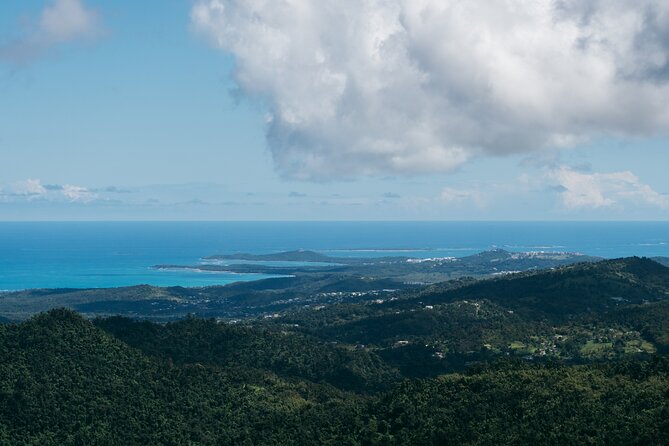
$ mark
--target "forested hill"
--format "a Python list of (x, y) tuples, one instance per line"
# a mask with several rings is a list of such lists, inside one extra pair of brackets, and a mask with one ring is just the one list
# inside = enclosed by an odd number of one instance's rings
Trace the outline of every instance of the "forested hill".
[[(661, 356), (648, 361), (628, 360), (588, 366), (545, 365), (505, 362), (473, 367), (466, 374), (452, 374), (425, 380), (403, 380), (388, 390), (373, 390), (354, 393), (327, 379), (329, 369), (379, 366), (383, 377), (388, 367), (353, 349), (341, 365), (322, 359), (331, 353), (321, 353), (301, 344), (311, 342), (308, 338), (278, 346), (272, 333), (248, 329), (244, 336), (212, 323), (191, 320), (171, 328), (116, 319), (98, 322), (99, 327), (68, 310), (54, 310), (21, 323), (0, 326), (0, 444), (83, 445), (167, 444), (317, 445), (526, 444), (618, 444), (661, 445), (669, 443), (669, 361)], [(250, 346), (249, 341), (275, 360), (261, 361), (234, 350)], [(322, 376), (306, 374), (302, 367), (312, 354)], [(208, 338), (227, 343), (222, 348)], [(293, 357), (296, 366), (286, 367)], [(258, 336), (254, 342), (243, 338)]]
[(568, 363), (585, 363), (632, 357), (643, 358), (653, 354), (669, 352), (669, 269), (647, 259), (629, 258), (569, 266), (546, 271), (516, 274), (481, 281), (461, 280), (442, 283), (419, 290), (399, 293), (389, 298), (360, 303), (335, 305), (317, 309), (306, 309), (285, 314), (274, 322), (325, 340), (354, 345), (363, 345), (409, 376), (431, 376), (461, 370), (471, 363), (509, 357), (542, 362), (555, 360)]
[(440, 303), (465, 299), (486, 299), (514, 310), (535, 316), (558, 318), (588, 312), (604, 311), (618, 304), (640, 304), (662, 300), (669, 298), (669, 268), (647, 258), (632, 257), (591, 263), (583, 263), (537, 272), (520, 273), (490, 280), (482, 280), (464, 287), (454, 289), (450, 286), (436, 285), (418, 293), (416, 297), (425, 303)]
[(343, 348), (301, 333), (263, 326), (219, 324), (215, 321), (189, 317), (185, 320), (162, 325), (119, 317), (94, 320), (95, 325), (131, 346), (137, 348), (149, 356), (164, 357), (177, 364), (204, 364), (220, 367), (246, 367), (274, 373), (284, 377), (296, 377), (319, 383), (327, 383), (342, 389), (360, 392), (386, 390), (401, 379), (400, 374), (385, 363), (373, 352)]
[[(228, 367), (204, 366), (200, 364), (175, 364), (168, 357), (148, 356), (120, 341), (69, 310), (55, 310), (18, 325), (2, 326), (0, 331), (0, 444), (79, 445), (109, 444), (114, 445), (143, 444), (183, 445), (188, 444), (293, 444), (302, 438), (312, 444), (318, 444), (320, 438), (330, 438), (354, 421), (356, 413), (347, 406), (358, 408), (359, 403), (354, 395), (345, 395), (330, 386), (320, 387), (305, 381), (288, 381), (260, 370), (232, 365)], [(320, 400), (329, 401), (327, 412)], [(319, 425), (318, 433), (309, 431)]]
[[(317, 445), (576, 444), (669, 445), (669, 268), (647, 259), (628, 258), (508, 275), (483, 280), (465, 279), (377, 294), (359, 293), (352, 301), (287, 308), (268, 317), (233, 320), (191, 317), (162, 324), (121, 317), (87, 319), (72, 310), (55, 309), (19, 323), (0, 324), (0, 444), (78, 445), (181, 444)], [(138, 287), (125, 292), (154, 293), (156, 288)], [(272, 290), (275, 299), (286, 299), (279, 290)], [(186, 294), (197, 291), (182, 289), (169, 292)], [(235, 299), (245, 299), (241, 288)]]

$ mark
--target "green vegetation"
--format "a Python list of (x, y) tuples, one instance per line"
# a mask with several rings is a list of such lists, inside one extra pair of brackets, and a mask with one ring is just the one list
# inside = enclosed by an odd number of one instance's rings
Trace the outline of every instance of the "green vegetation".
[(161, 326), (148, 322), (139, 322), (119, 317), (95, 320), (96, 325), (131, 346), (137, 348), (148, 356), (167, 357), (175, 364), (203, 364), (222, 367), (232, 366), (252, 368), (275, 373), (284, 377), (297, 377), (320, 383), (328, 383), (342, 389), (359, 391), (386, 389), (399, 380), (399, 374), (388, 366), (375, 354), (364, 351), (353, 351), (347, 348), (327, 343), (300, 333), (273, 328), (219, 324), (214, 321), (191, 318)]
[[(387, 391), (349, 392), (334, 384), (318, 384), (306, 378), (302, 367), (289, 368), (271, 361), (255, 366), (242, 355), (226, 358), (213, 342), (202, 340), (201, 336), (224, 339), (231, 345), (250, 342), (208, 321), (189, 320), (167, 328), (120, 319), (97, 321), (97, 325), (123, 333), (129, 339), (146, 335), (150, 341), (139, 340), (139, 351), (68, 310), (55, 310), (22, 323), (0, 328), (0, 443), (53, 445), (128, 444), (248, 444), (252, 445), (329, 444), (367, 445), (464, 444), (666, 444), (669, 440), (669, 362), (665, 356), (649, 361), (629, 361), (587, 366), (541, 365), (505, 362), (471, 368), (466, 374), (452, 374), (426, 380), (405, 380)], [(290, 343), (282, 354), (297, 350), (295, 357), (318, 352)], [(361, 352), (353, 350), (350, 357), (354, 363)]]
[[(316, 311), (312, 309), (294, 311), (274, 320), (325, 340), (364, 345), (410, 376), (433, 376), (437, 374), (461, 370), (469, 363), (507, 357), (517, 357), (535, 361), (561, 360), (570, 363), (578, 363), (634, 357), (645, 358), (656, 352), (667, 352), (669, 309), (669, 269), (646, 259), (631, 258), (570, 266), (543, 272), (526, 273), (500, 278), (472, 282), (459, 280), (395, 294), (392, 298), (364, 303), (335, 305)], [(409, 357), (419, 366), (413, 373), (405, 368)]]
[[(630, 258), (519, 274), (484, 280), (461, 279), (419, 288), (409, 288), (384, 294), (361, 294), (345, 302), (312, 296), (319, 305), (286, 305), (269, 316), (262, 311), (240, 319), (189, 317), (164, 324), (121, 317), (87, 319), (71, 310), (56, 309), (13, 324), (0, 324), (0, 444), (69, 445), (116, 445), (139, 444), (207, 445), (228, 444), (271, 445), (315, 444), (346, 445), (612, 444), (669, 445), (669, 269), (647, 259)], [(209, 289), (161, 289), (134, 286), (109, 295), (120, 303), (130, 294), (150, 299), (208, 299)], [(246, 289), (251, 306), (291, 299), (280, 292), (279, 282), (268, 282), (264, 290), (230, 287), (225, 302), (242, 308)], [(346, 292), (331, 285), (349, 286), (351, 277), (319, 278), (310, 283), (306, 278), (275, 279), (289, 285), (288, 297), (299, 287), (318, 290), (316, 294)], [(87, 291), (61, 289), (60, 294), (85, 300)]]
[[(8, 326), (3, 330), (0, 369), (0, 442), (7, 444), (73, 445), (108, 444), (289, 444), (297, 438), (304, 438), (315, 444), (334, 435), (353, 422), (357, 400), (330, 387), (323, 388), (304, 382), (289, 382), (269, 373), (233, 366), (228, 368), (206, 367), (198, 364), (176, 365), (167, 359), (150, 358), (94, 327), (91, 323), (68, 311), (55, 310), (16, 326)], [(327, 399), (331, 412), (318, 402)], [(315, 426), (321, 426), (317, 433), (309, 430)]]

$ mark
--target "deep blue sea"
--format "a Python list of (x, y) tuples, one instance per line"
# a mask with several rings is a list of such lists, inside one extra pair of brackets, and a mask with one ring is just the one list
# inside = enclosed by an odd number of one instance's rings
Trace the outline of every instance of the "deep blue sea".
[(268, 276), (248, 274), (213, 273), (151, 269), (155, 264), (199, 264), (203, 256), (240, 252), (261, 253), (299, 249), (309, 249), (335, 256), (387, 256), (391, 255), (421, 257), (464, 256), (497, 247), (513, 251), (567, 251), (612, 258), (626, 256), (669, 256), (669, 222), (291, 222), (20, 222), (0, 222), (0, 290), (15, 290), (31, 288), (94, 287), (112, 287), (138, 284), (196, 286), (223, 284), (241, 280), (254, 280)]

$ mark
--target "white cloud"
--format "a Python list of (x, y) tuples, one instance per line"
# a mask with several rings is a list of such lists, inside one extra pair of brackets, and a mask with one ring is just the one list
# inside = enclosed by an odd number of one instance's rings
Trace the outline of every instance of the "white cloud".
[(552, 171), (549, 177), (556, 182), (564, 206), (571, 209), (584, 208), (604, 208), (619, 205), (636, 206), (644, 204), (663, 209), (669, 208), (669, 196), (659, 193), (646, 184), (641, 183), (638, 177), (631, 172), (627, 171), (610, 173), (590, 173), (577, 171), (563, 166)]
[(92, 192), (86, 188), (81, 186), (71, 185), (62, 185), (62, 194), (66, 197), (72, 202), (77, 202), (88, 203), (98, 198), (97, 194)]
[(31, 197), (40, 196), (48, 192), (38, 179), (29, 179), (25, 180), (16, 182), (11, 186), (10, 191), (11, 194), (19, 196)]
[(37, 199), (52, 202), (61, 202), (66, 201), (70, 202), (89, 203), (99, 199), (99, 195), (82, 186), (72, 185), (59, 185), (49, 184), (45, 185), (38, 179), (28, 179), (12, 183), (9, 187), (0, 189), (0, 194), (5, 202), (12, 201), (16, 202), (33, 201)]
[(495, 2), (475, 0), (198, 0), (191, 10), (192, 26), (215, 46), (236, 56), (235, 79), (242, 94), (267, 104), (270, 116), (267, 137), (277, 170), (287, 177), (316, 180), (364, 175), (450, 171), (480, 153), (497, 155), (569, 146), (600, 135), (621, 136), (663, 134), (669, 130), (669, 3), (661, 0), (510, 0)]
[(15, 40), (0, 44), (0, 62), (4, 61), (15, 63), (21, 63), (29, 61), (41, 55), (46, 51), (60, 44), (97, 37), (101, 32), (101, 27), (98, 15), (95, 11), (85, 6), (82, 0), (51, 0), (43, 8), (39, 17), (30, 24), (26, 29), (23, 36)]

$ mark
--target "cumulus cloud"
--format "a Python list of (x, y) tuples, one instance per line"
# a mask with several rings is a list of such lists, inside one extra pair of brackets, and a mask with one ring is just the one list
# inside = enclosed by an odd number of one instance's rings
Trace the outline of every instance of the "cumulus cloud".
[(90, 39), (99, 35), (101, 29), (98, 14), (93, 10), (85, 6), (82, 0), (51, 0), (42, 9), (39, 17), (29, 23), (21, 37), (0, 45), (0, 62), (23, 63), (30, 61), (52, 48), (60, 44), (86, 39)]
[(47, 189), (41, 184), (40, 180), (34, 179), (29, 179), (17, 182), (16, 182), (11, 186), (9, 194), (14, 196), (31, 197), (40, 196), (46, 193)]
[(629, 171), (609, 173), (590, 173), (579, 171), (564, 166), (552, 171), (549, 177), (556, 182), (554, 189), (559, 193), (564, 206), (570, 209), (583, 208), (604, 208), (619, 205), (631, 204), (633, 205), (644, 204), (663, 209), (669, 209), (669, 196), (656, 191), (648, 185), (642, 183), (636, 175)]
[(190, 11), (194, 29), (237, 59), (234, 78), (242, 95), (264, 103), (268, 109), (267, 139), (277, 170), (286, 177), (314, 180), (364, 175), (407, 174), (451, 171), (476, 155), (501, 155), (574, 145), (593, 137), (607, 135), (620, 137), (665, 134), (669, 128), (669, 3), (661, 0), (510, 0), (497, 2), (475, 0), (198, 0)]

